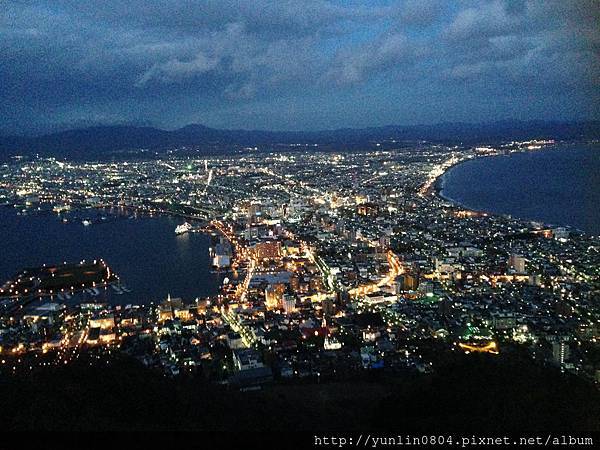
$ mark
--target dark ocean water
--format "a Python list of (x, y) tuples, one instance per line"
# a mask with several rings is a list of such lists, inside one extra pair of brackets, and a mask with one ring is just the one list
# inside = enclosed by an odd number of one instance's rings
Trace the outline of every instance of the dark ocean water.
[[(174, 297), (181, 297), (188, 301), (217, 293), (222, 276), (211, 272), (209, 252), (210, 236), (200, 233), (175, 236), (174, 229), (183, 220), (166, 217), (141, 217), (130, 219), (121, 215), (105, 214), (107, 221), (100, 221), (95, 212), (87, 215), (80, 213), (72, 214), (68, 223), (64, 223), (55, 214), (47, 213), (28, 215), (17, 215), (17, 210), (11, 207), (0, 207), (0, 233), (2, 240), (0, 251), (0, 285), (24, 267), (58, 264), (64, 262), (78, 262), (82, 260), (104, 259), (125, 285), (133, 292), (117, 296), (111, 288), (103, 290), (100, 296), (80, 300), (108, 301), (112, 303), (125, 304), (129, 303), (138, 304), (160, 301), (169, 293)], [(90, 217), (96, 223), (86, 227), (81, 224), (82, 217)]]
[(551, 224), (572, 226), (591, 234), (600, 235), (600, 146), (583, 146), (579, 145), (547, 150), (476, 159), (460, 164), (448, 171), (442, 181), (442, 195), (472, 209), (487, 211), (499, 214), (506, 214), (523, 219), (540, 221)]

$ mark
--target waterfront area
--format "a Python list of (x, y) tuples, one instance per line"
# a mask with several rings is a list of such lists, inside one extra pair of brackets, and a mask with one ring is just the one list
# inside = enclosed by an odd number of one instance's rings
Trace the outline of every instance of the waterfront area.
[[(174, 233), (175, 226), (184, 222), (183, 218), (143, 214), (121, 208), (98, 209), (85, 207), (55, 212), (49, 207), (29, 207), (15, 208), (11, 205), (0, 207), (0, 219), (4, 235), (3, 256), (0, 260), (0, 277), (3, 283), (24, 268), (78, 262), (84, 260), (104, 259), (128, 291), (100, 290), (100, 295), (78, 292), (68, 302), (100, 301), (116, 305), (139, 304), (161, 301), (169, 293), (187, 298), (206, 297), (218, 293), (223, 274), (213, 273), (210, 257), (211, 235), (195, 233), (178, 236)], [(58, 301), (56, 296), (50, 301)], [(84, 226), (83, 221), (91, 223)]]
[[(435, 194), (441, 177), (452, 165), (488, 155), (527, 152), (555, 143), (529, 141), (489, 147), (465, 147), (433, 145), (364, 152), (301, 152), (240, 154), (199, 159), (177, 158), (131, 161), (127, 163), (62, 161), (52, 158), (16, 158), (0, 167), (0, 195), (6, 214), (20, 213), (19, 221), (43, 220), (82, 234), (76, 238), (85, 249), (85, 233), (111, 226), (151, 227), (160, 224), (165, 239), (174, 241), (183, 254), (205, 262), (200, 275), (187, 274), (184, 260), (160, 261), (161, 238), (143, 239), (126, 230), (127, 250), (146, 248), (139, 262), (129, 257), (133, 266), (152, 267), (154, 281), (183, 271), (185, 280), (193, 280), (196, 290), (153, 293), (151, 280), (144, 291), (97, 246), (98, 238), (89, 240), (91, 247), (133, 292), (126, 294), (137, 301), (109, 302), (100, 297), (72, 302), (51, 298), (3, 315), (0, 321), (1, 370), (15, 372), (44, 365), (65, 364), (91, 352), (101, 358), (117, 353), (130, 356), (168, 375), (197, 374), (215, 382), (245, 389), (283, 380), (343, 380), (366, 371), (432, 373), (440, 363), (464, 354), (483, 353), (499, 358), (524, 350), (534, 359), (597, 384), (600, 377), (600, 362), (595, 355), (599, 336), (598, 279), (600, 262), (598, 238), (568, 227), (554, 226), (473, 211), (454, 204)], [(212, 293), (201, 288), (208, 282), (216, 289)]]
[(560, 226), (571, 226), (595, 235), (600, 234), (600, 194), (598, 190), (600, 167), (600, 145), (577, 145), (554, 146), (549, 149), (485, 158), (479, 158), (452, 168), (443, 177), (441, 192), (443, 196), (469, 208), (497, 214), (508, 214), (523, 219), (535, 220)]

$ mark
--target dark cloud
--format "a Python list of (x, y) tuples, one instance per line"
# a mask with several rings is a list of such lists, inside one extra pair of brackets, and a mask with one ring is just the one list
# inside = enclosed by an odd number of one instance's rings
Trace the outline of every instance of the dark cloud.
[(424, 58), (431, 54), (429, 48), (425, 44), (410, 40), (404, 33), (392, 32), (383, 35), (359, 47), (348, 48), (338, 53), (328, 75), (338, 84), (355, 83), (363, 83), (371, 77), (394, 69), (413, 70), (420, 58)]
[[(505, 117), (554, 118), (597, 117), (599, 58), (599, 7), (597, 1), (467, 0), (452, 2), (438, 0), (372, 1), (293, 1), (173, 0), (168, 2), (128, 1), (8, 1), (0, 13), (0, 109), (4, 129), (22, 131), (67, 123), (148, 121), (170, 127), (197, 121), (220, 127), (277, 128), (319, 128), (449, 120), (492, 120)], [(481, 102), (495, 106), (486, 110)]]

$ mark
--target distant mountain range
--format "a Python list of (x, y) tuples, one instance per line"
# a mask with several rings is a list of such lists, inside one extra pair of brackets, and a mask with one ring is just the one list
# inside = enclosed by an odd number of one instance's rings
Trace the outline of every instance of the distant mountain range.
[(288, 132), (252, 130), (234, 130), (216, 129), (197, 124), (193, 124), (171, 131), (150, 127), (122, 126), (97, 126), (58, 132), (36, 137), (0, 136), (0, 155), (27, 154), (36, 154), (73, 157), (99, 157), (119, 152), (141, 149), (160, 151), (185, 147), (204, 153), (217, 153), (249, 146), (273, 148), (293, 144), (316, 144), (321, 148), (334, 150), (368, 148), (382, 141), (425, 141), (445, 143), (481, 144), (502, 141), (541, 138), (566, 139), (600, 139), (600, 121), (569, 122), (521, 121), (502, 121), (479, 124), (467, 123), (444, 123), (429, 125), (372, 127), (356, 129), (352, 128), (304, 132), (300, 131)]

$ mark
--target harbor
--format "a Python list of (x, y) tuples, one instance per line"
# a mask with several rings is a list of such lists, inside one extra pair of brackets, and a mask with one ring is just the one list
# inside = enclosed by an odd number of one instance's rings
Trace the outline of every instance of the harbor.
[[(86, 286), (82, 289), (70, 289), (71, 283), (63, 291), (44, 292), (44, 299), (59, 303), (100, 302), (116, 305), (123, 304), (146, 304), (164, 299), (169, 293), (191, 300), (216, 294), (221, 286), (223, 273), (213, 271), (210, 253), (211, 235), (199, 231), (203, 223), (194, 221), (194, 232), (176, 235), (173, 230), (182, 223), (182, 219), (160, 215), (152, 217), (127, 210), (116, 208), (98, 211), (93, 209), (69, 211), (59, 214), (29, 209), (24, 213), (17, 215), (20, 210), (9, 206), (0, 207), (0, 219), (7, 230), (3, 254), (0, 264), (0, 285), (13, 278), (26, 267), (57, 266), (82, 261), (104, 260), (114, 274), (118, 275), (120, 281), (106, 284), (96, 279), (96, 286)], [(87, 218), (93, 225), (84, 226), (81, 221)]]

